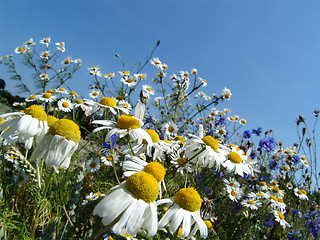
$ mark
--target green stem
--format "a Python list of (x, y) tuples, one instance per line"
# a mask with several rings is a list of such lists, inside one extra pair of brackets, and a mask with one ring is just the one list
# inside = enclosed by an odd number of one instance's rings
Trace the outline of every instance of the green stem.
[(92, 236), (84, 240), (92, 240), (101, 235), (108, 230), (110, 225), (105, 226), (102, 230), (101, 230)]

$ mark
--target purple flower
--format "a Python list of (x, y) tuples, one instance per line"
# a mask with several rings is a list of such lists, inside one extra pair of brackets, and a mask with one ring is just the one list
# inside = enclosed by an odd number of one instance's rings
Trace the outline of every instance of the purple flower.
[(243, 138), (250, 138), (251, 136), (251, 131), (249, 130), (245, 130), (243, 134)]
[(260, 136), (261, 132), (262, 134), (262, 129), (263, 128), (259, 127), (256, 129), (252, 129), (252, 134), (256, 134), (254, 135)]
[(268, 136), (263, 139), (261, 139), (259, 143), (259, 147), (263, 150), (267, 152), (270, 152), (274, 150), (276, 146), (276, 142), (274, 138), (270, 136)]

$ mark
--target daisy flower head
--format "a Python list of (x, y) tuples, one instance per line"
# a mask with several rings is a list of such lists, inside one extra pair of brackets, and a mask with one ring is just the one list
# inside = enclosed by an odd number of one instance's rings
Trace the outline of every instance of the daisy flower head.
[(37, 98), (37, 96), (35, 95), (30, 95), (29, 97), (24, 100), (27, 102), (34, 102)]
[(46, 50), (45, 49), (42, 53), (41, 51), (40, 58), (41, 58), (45, 60), (48, 60), (50, 56), (50, 51)]
[(47, 49), (51, 40), (51, 38), (49, 37), (45, 38), (44, 38), (40, 40), (40, 43), (46, 45)]
[(75, 91), (70, 91), (69, 96), (71, 99), (74, 99), (79, 96)]
[(96, 158), (90, 158), (86, 163), (86, 169), (91, 172), (95, 172), (99, 170), (100, 168), (100, 160)]
[(204, 87), (207, 86), (207, 81), (206, 80), (199, 77), (198, 79), (200, 84)]
[(247, 157), (241, 149), (234, 147), (232, 147), (231, 151), (228, 153), (227, 158), (222, 164), (229, 172), (234, 172), (239, 175), (242, 176), (244, 176), (244, 174), (251, 174), (252, 172), (252, 168), (249, 163), (248, 165), (247, 158)]
[(96, 99), (102, 95), (101, 91), (97, 89), (94, 89), (90, 91), (89, 96), (94, 99)]
[[(206, 238), (208, 234), (208, 228), (205, 222), (200, 218), (201, 197), (195, 188), (189, 187), (191, 188), (183, 188), (178, 191), (175, 195), (173, 199), (165, 199), (157, 201), (158, 205), (166, 203), (171, 203), (172, 205), (165, 213), (159, 222), (159, 229), (163, 229), (165, 226), (169, 225), (169, 230), (171, 234), (174, 234), (178, 229), (181, 225), (182, 231), (182, 238), (190, 237), (196, 234), (197, 230), (200, 230), (200, 234), (202, 238)], [(191, 230), (192, 226), (194, 228)]]
[(0, 118), (11, 118), (0, 125), (0, 131), (6, 130), (1, 134), (2, 139), (6, 139), (9, 141), (16, 138), (20, 141), (24, 143), (26, 149), (31, 149), (33, 142), (33, 137), (36, 137), (36, 141), (39, 141), (42, 135), (48, 130), (47, 121), (47, 113), (43, 110), (41, 106), (33, 105), (27, 108), (26, 108), (24, 112), (19, 112), (7, 113), (0, 116)]
[(57, 104), (59, 109), (60, 110), (64, 112), (71, 112), (71, 109), (72, 111), (74, 104), (73, 106), (73, 102), (72, 104), (71, 101), (65, 98), (61, 99), (60, 99)]
[(296, 188), (294, 190), (295, 197), (296, 196), (301, 200), (308, 200), (307, 192), (305, 190)]
[(24, 54), (28, 52), (29, 50), (30, 52), (30, 48), (29, 47), (25, 45), (21, 45), (21, 46), (16, 47), (14, 51), (16, 54)]
[(46, 92), (40, 95), (39, 96), (39, 100), (40, 100), (47, 103), (49, 102), (53, 102), (56, 98), (56, 96), (49, 92)]
[(235, 202), (237, 202), (241, 199), (244, 194), (242, 190), (243, 189), (237, 188), (226, 188), (226, 194), (228, 195), (229, 199)]
[(142, 228), (148, 231), (148, 236), (151, 237), (155, 235), (157, 231), (157, 207), (156, 200), (159, 194), (159, 189), (157, 180), (150, 174), (145, 172), (139, 172), (132, 175), (118, 186), (115, 187), (113, 192), (107, 196), (101, 201), (98, 204), (94, 209), (93, 214), (102, 217), (102, 222), (104, 225), (108, 225), (112, 223), (116, 220), (117, 222), (113, 225), (112, 230), (115, 234), (119, 235), (124, 232), (126, 232), (132, 236), (136, 235), (140, 228)]
[(261, 204), (260, 200), (250, 198), (250, 199), (243, 200), (241, 203), (242, 206), (249, 208), (252, 210), (258, 210), (258, 208), (262, 206), (262, 202)]
[(56, 93), (66, 94), (69, 94), (68, 90), (67, 90), (64, 88), (61, 87), (54, 90)]
[(99, 124), (103, 126), (97, 128), (92, 131), (95, 132), (105, 129), (111, 129), (106, 136), (105, 141), (109, 141), (110, 137), (115, 134), (118, 134), (120, 138), (122, 138), (127, 135), (129, 135), (132, 140), (138, 141), (138, 144), (141, 144), (144, 139), (148, 143), (146, 144), (151, 144), (152, 140), (150, 136), (146, 131), (141, 128), (143, 125), (143, 121), (137, 118), (133, 115), (120, 115), (117, 121), (117, 122), (112, 121), (108, 120), (95, 120), (91, 123), (95, 124)]
[(215, 127), (215, 134), (219, 137), (226, 137), (228, 133), (225, 127), (226, 126), (219, 125)]
[(42, 157), (45, 161), (45, 164), (49, 167), (53, 167), (56, 172), (61, 168), (67, 169), (69, 166), (72, 154), (76, 151), (81, 138), (80, 127), (71, 120), (67, 119), (61, 119), (56, 121), (49, 129), (42, 139), (42, 140), (36, 147), (31, 156), (31, 159), (38, 159), (39, 162)]
[(143, 91), (147, 92), (149, 94), (154, 95), (155, 93), (151, 86), (149, 85), (142, 85), (142, 87)]
[(269, 193), (274, 196), (278, 198), (280, 197), (283, 198), (285, 194), (285, 191), (280, 189), (279, 187), (275, 186), (271, 186), (273, 185), (269, 186), (270, 191)]
[(308, 167), (309, 167), (309, 163), (305, 156), (301, 156), (300, 159), (300, 160), (303, 165), (303, 166)]
[(70, 65), (73, 61), (71, 57), (68, 57), (64, 59), (61, 63), (66, 66)]
[(240, 119), (239, 123), (242, 125), (246, 125), (246, 120), (244, 119)]
[(128, 115), (129, 111), (127, 108), (120, 107), (122, 106), (120, 104), (119, 106), (114, 98), (102, 97), (98, 104), (97, 105), (101, 108), (107, 109), (111, 111), (113, 114), (117, 114), (116, 110), (120, 110)]
[(29, 40), (24, 43), (24, 45), (27, 45), (34, 46), (35, 44), (33, 40), (33, 38), (30, 38)]
[(178, 126), (173, 122), (167, 122), (163, 127), (162, 129), (164, 132), (167, 138), (175, 137), (177, 134), (178, 130)]
[(99, 70), (100, 68), (98, 66), (94, 67), (88, 68), (89, 72), (90, 75), (94, 75), (99, 77), (103, 75), (102, 74)]
[(287, 227), (289, 227), (290, 229), (291, 225), (287, 222), (286, 222), (284, 214), (285, 214), (285, 211), (279, 211), (275, 210), (274, 212), (273, 210), (273, 214), (274, 216), (276, 221), (280, 223), (279, 224), (283, 227), (284, 230)]
[(143, 79), (141, 80), (146, 79), (147, 75), (144, 73), (137, 73), (139, 74), (134, 74), (135, 79)]
[(230, 100), (232, 94), (230, 90), (231, 89), (227, 89), (226, 87), (222, 90), (221, 97), (226, 100)]
[(162, 63), (157, 56), (155, 59), (154, 57), (151, 61), (150, 59), (150, 63), (154, 66), (158, 68), (160, 68)]
[(58, 42), (54, 44), (57, 46), (57, 50), (61, 52), (65, 52), (65, 42)]
[(192, 73), (190, 74), (197, 75), (197, 69), (193, 68), (190, 72)]
[(172, 164), (176, 166), (176, 171), (182, 174), (184, 174), (184, 172), (193, 172), (193, 170), (194, 170), (192, 166), (188, 161), (184, 153), (184, 149), (182, 148), (180, 148), (175, 151), (172, 151), (170, 155), (172, 160), (171, 161)]
[(136, 79), (132, 79), (129, 75), (124, 75), (121, 79), (120, 81), (124, 84), (128, 86), (128, 87), (132, 87), (136, 85), (137, 84), (137, 80)]
[(124, 100), (120, 100), (118, 103), (119, 106), (125, 109), (129, 112), (130, 112), (132, 108), (131, 104)]

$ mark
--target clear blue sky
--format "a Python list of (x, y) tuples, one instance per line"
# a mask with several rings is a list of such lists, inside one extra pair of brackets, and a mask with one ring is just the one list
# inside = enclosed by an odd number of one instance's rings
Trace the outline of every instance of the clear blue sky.
[[(155, 54), (169, 66), (168, 71), (169, 75), (180, 70), (190, 71), (194, 67), (198, 69), (198, 75), (208, 81), (207, 93), (220, 93), (225, 86), (231, 89), (233, 94), (231, 100), (219, 106), (219, 109), (227, 108), (247, 120), (249, 129), (261, 126), (264, 130), (273, 129), (277, 140), (282, 140), (288, 146), (296, 140), (295, 119), (300, 113), (308, 119), (313, 119), (312, 112), (314, 108), (319, 108), (320, 72), (319, 62), (320, 54), (320, 2), (315, 0), (306, 1), (298, 0), (213, 0), (202, 1), (176, 0), (149, 1), (135, 0), (109, 0), (73, 1), (69, 0), (41, 1), (9, 0), (11, 1), (0, 1), (0, 55), (13, 54), (14, 48), (32, 37), (37, 42), (44, 37), (51, 37), (52, 42), (66, 41), (66, 56), (83, 59), (84, 68), (70, 81), (79, 93), (86, 94), (91, 81), (86, 68), (99, 65), (103, 73), (114, 72), (121, 69), (121, 63), (113, 56), (116, 52), (124, 58), (128, 66), (132, 66), (137, 60), (143, 60), (147, 57), (157, 41), (161, 39), (161, 44)], [(0, 66), (0, 78), (8, 79), (5, 67)], [(8, 90), (14, 92), (13, 84), (8, 83)], [(145, 72), (153, 72), (150, 65)], [(151, 84), (151, 74), (148, 78)]]

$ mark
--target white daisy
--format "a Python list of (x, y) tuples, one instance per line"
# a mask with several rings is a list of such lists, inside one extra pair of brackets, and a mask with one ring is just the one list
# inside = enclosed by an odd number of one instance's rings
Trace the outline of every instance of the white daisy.
[(155, 235), (157, 231), (157, 206), (155, 201), (159, 194), (159, 189), (157, 180), (150, 174), (145, 172), (138, 172), (129, 177), (129, 178), (118, 186), (114, 188), (114, 191), (103, 199), (95, 208), (93, 212), (94, 215), (98, 215), (103, 218), (102, 221), (103, 225), (108, 225), (112, 223), (116, 220), (117, 221), (112, 228), (113, 232), (118, 235), (126, 232), (133, 236), (136, 235), (140, 228), (146, 229), (148, 232), (148, 236), (151, 237)]
[(124, 76), (119, 80), (123, 83), (123, 84), (128, 86), (131, 87), (135, 86), (137, 83), (136, 79), (132, 79), (130, 76), (126, 75)]
[(102, 97), (98, 104), (96, 105), (103, 109), (107, 109), (111, 111), (112, 113), (116, 115), (117, 113), (116, 109), (117, 110), (119, 110), (127, 114), (129, 114), (129, 110), (126, 108), (121, 107), (123, 106), (117, 105), (117, 104), (116, 100), (114, 98)]
[(66, 66), (70, 65), (73, 61), (72, 58), (73, 57), (68, 56), (70, 57), (65, 58), (61, 63)]
[(57, 46), (57, 50), (61, 52), (65, 52), (65, 42), (58, 42), (54, 44)]
[[(169, 230), (171, 234), (174, 234), (181, 225), (182, 231), (182, 238), (190, 237), (196, 234), (197, 230), (201, 230), (200, 231), (201, 238), (206, 238), (208, 234), (208, 229), (206, 223), (202, 220), (200, 216), (201, 198), (197, 191), (193, 188), (182, 188), (175, 194), (174, 198), (170, 199), (165, 199), (157, 201), (158, 205), (162, 204), (167, 203), (173, 204), (166, 212), (159, 222), (159, 230), (169, 225)], [(193, 225), (193, 229), (191, 229)]]
[(227, 160), (226, 160), (221, 164), (230, 172), (234, 172), (239, 175), (242, 176), (244, 176), (244, 174), (251, 174), (252, 172), (252, 168), (250, 164), (248, 164), (247, 159), (247, 157), (242, 150), (235, 147), (232, 147), (232, 148), (228, 155)]
[(35, 101), (38, 97), (35, 95), (30, 95), (29, 97), (24, 100), (27, 102), (31, 102)]
[(57, 104), (59, 108), (59, 110), (63, 111), (64, 112), (71, 112), (71, 111), (73, 108), (73, 103), (71, 103), (71, 101), (65, 98), (61, 99), (60, 99)]
[(95, 172), (99, 170), (100, 168), (100, 160), (96, 158), (90, 158), (90, 159), (86, 161), (86, 169), (91, 172)]
[(45, 38), (44, 38), (40, 40), (40, 43), (46, 45), (47, 48), (51, 40), (51, 38), (49, 37)]
[(253, 199), (247, 199), (242, 201), (241, 200), (241, 204), (245, 207), (250, 208), (252, 210), (256, 210), (263, 205), (262, 204), (260, 201), (261, 200)]
[(25, 109), (24, 113), (20, 112), (7, 113), (0, 116), (0, 118), (13, 118), (6, 121), (0, 125), (0, 131), (6, 130), (1, 134), (1, 138), (11, 141), (12, 139), (16, 139), (24, 143), (26, 149), (31, 149), (33, 142), (33, 138), (35, 137), (37, 142), (41, 140), (41, 136), (48, 130), (47, 121), (47, 115), (45, 111), (39, 105), (33, 105)]
[(222, 91), (221, 96), (222, 98), (226, 100), (230, 100), (232, 94), (230, 90), (225, 87)]
[(96, 124), (104, 125), (93, 130), (93, 132), (96, 132), (105, 129), (111, 129), (106, 136), (105, 141), (109, 141), (110, 137), (115, 134), (119, 134), (119, 137), (122, 138), (127, 135), (129, 135), (131, 139), (139, 141), (138, 142), (138, 144), (141, 144), (143, 140), (146, 140), (148, 144), (152, 144), (152, 140), (150, 136), (146, 131), (141, 128), (143, 126), (143, 122), (139, 119), (132, 115), (120, 115), (117, 122), (112, 121), (108, 120), (95, 120), (91, 123)]
[(142, 87), (143, 91), (147, 92), (149, 94), (154, 95), (155, 93), (151, 86), (149, 85), (142, 85)]
[(50, 51), (46, 50), (45, 49), (42, 53), (41, 51), (40, 58), (47, 60), (49, 59), (50, 55)]
[(39, 96), (39, 100), (43, 101), (44, 102), (53, 102), (56, 98), (56, 96), (48, 92), (46, 92), (44, 93)]
[(25, 45), (21, 45), (21, 46), (16, 47), (14, 51), (16, 54), (23, 54), (31, 50), (30, 49), (29, 47)]
[(31, 159), (38, 159), (38, 164), (42, 157), (45, 161), (45, 164), (49, 167), (53, 167), (56, 172), (61, 168), (67, 169), (69, 166), (72, 154), (76, 151), (81, 137), (79, 126), (71, 120), (65, 119), (60, 119), (53, 124), (45, 135), (40, 143), (38, 143), (35, 149), (32, 154)]
[(301, 200), (308, 200), (307, 192), (305, 190), (296, 188), (294, 190), (295, 197), (296, 196)]
[(176, 136), (178, 131), (178, 126), (173, 122), (167, 122), (163, 127), (162, 129), (164, 132), (167, 138), (171, 138)]
[(276, 221), (280, 223), (280, 224), (283, 228), (284, 230), (287, 227), (289, 227), (290, 229), (291, 225), (285, 221), (285, 216), (284, 218), (285, 211), (275, 211), (277, 210), (273, 211), (274, 216)]
[(100, 90), (96, 89), (94, 89), (90, 91), (89, 96), (94, 99), (96, 99), (102, 95), (100, 94), (102, 94)]
[(170, 155), (171, 159), (171, 163), (175, 165), (176, 169), (176, 171), (182, 174), (183, 174), (186, 172), (193, 172), (193, 167), (189, 162), (189, 161), (184, 154), (184, 150), (183, 148), (179, 148), (174, 151), (172, 151)]

